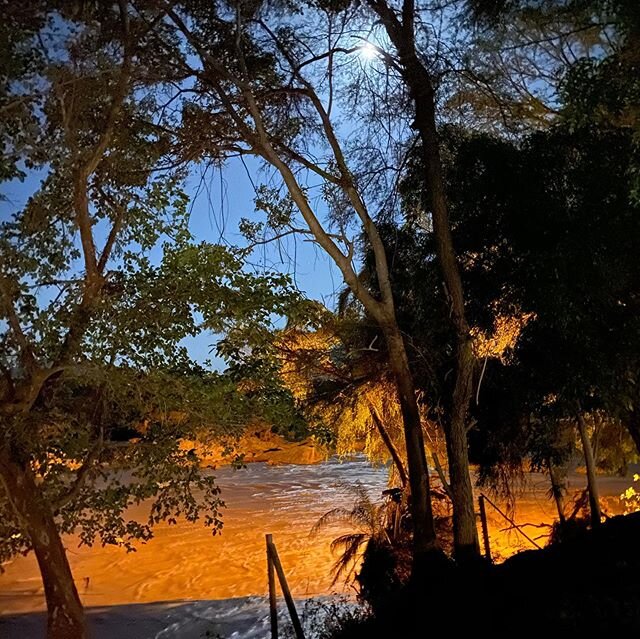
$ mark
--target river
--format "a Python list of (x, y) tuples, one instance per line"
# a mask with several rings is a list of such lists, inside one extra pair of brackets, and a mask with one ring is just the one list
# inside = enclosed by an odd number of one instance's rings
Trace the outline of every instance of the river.
[[(272, 533), (295, 599), (299, 600), (353, 591), (340, 584), (332, 586), (331, 567), (335, 559), (328, 548), (332, 539), (347, 529), (338, 526), (309, 535), (318, 518), (333, 507), (353, 505), (354, 495), (348, 488), (358, 482), (377, 500), (387, 484), (387, 470), (360, 459), (341, 462), (335, 459), (320, 464), (271, 466), (259, 462), (238, 470), (226, 466), (215, 471), (226, 504), (222, 534), (214, 536), (201, 525), (184, 522), (157, 525), (154, 538), (130, 554), (118, 547), (79, 547), (76, 537), (65, 537), (65, 545), (83, 604), (87, 607), (96, 639), (198, 637), (209, 631), (211, 636), (258, 638), (268, 635), (268, 618), (265, 608), (266, 580), (265, 533)], [(35, 558), (31, 555), (10, 561), (0, 579), (0, 636), (36, 639), (42, 636), (44, 601), (42, 585)], [(518, 504), (517, 521), (539, 524), (551, 521), (556, 513), (546, 493), (549, 484), (544, 476), (531, 475)], [(505, 533), (506, 522), (490, 510), (489, 515), (493, 554), (503, 556), (531, 545), (518, 533)], [(607, 478), (600, 481), (604, 495), (618, 495), (629, 483), (629, 479)], [(143, 504), (131, 512), (134, 517), (147, 518)], [(531, 528), (531, 536), (544, 535), (544, 529)], [(584, 482), (581, 477), (571, 479), (574, 489)]]
[[(77, 538), (67, 537), (65, 543), (72, 569), (84, 606), (104, 611), (105, 607), (154, 603), (138, 609), (140, 613), (161, 614), (175, 607), (163, 603), (190, 600), (217, 600), (216, 615), (233, 620), (254, 613), (254, 608), (262, 614), (267, 587), (266, 570), (265, 533), (272, 533), (294, 597), (300, 599), (344, 591), (341, 585), (332, 588), (331, 567), (334, 559), (328, 545), (345, 527), (329, 528), (315, 535), (309, 534), (315, 523), (327, 511), (338, 506), (350, 506), (355, 498), (349, 487), (358, 482), (377, 500), (386, 486), (387, 469), (373, 467), (363, 459), (341, 462), (334, 459), (321, 464), (272, 466), (258, 462), (238, 470), (225, 466), (214, 472), (227, 506), (223, 512), (224, 525), (221, 534), (214, 536), (204, 526), (181, 521), (174, 525), (158, 524), (153, 539), (130, 554), (117, 547), (78, 547)], [(42, 584), (35, 559), (32, 555), (11, 561), (0, 578), (0, 614), (31, 613), (45, 609)], [(146, 518), (147, 511), (142, 504), (131, 512), (132, 517)], [(188, 615), (203, 614), (198, 603), (190, 604)], [(12, 637), (19, 623), (13, 620), (6, 630)], [(119, 608), (114, 613), (126, 616), (127, 610)], [(133, 637), (155, 636), (144, 634), (121, 635)], [(21, 615), (19, 621), (26, 622), (28, 617)]]

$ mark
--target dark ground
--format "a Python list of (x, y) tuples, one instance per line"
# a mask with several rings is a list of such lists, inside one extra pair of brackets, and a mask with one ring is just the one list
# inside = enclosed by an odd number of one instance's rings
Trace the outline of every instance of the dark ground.
[(374, 618), (345, 627), (334, 639), (353, 639), (404, 638), (442, 636), (457, 637), (459, 632), (470, 632), (481, 637), (517, 637), (640, 636), (640, 513), (610, 518), (596, 531), (583, 531), (570, 541), (539, 550), (522, 552), (497, 566), (482, 564), (461, 568), (443, 560), (427, 567), (420, 584), (389, 598)]

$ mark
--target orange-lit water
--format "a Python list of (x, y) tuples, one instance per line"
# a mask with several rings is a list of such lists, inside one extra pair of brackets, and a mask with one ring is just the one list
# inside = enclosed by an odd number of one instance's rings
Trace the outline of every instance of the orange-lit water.
[[(544, 546), (547, 542), (551, 524), (558, 518), (555, 502), (550, 498), (549, 491), (550, 486), (548, 476), (536, 473), (529, 473), (523, 479), (523, 483), (515, 493), (516, 499), (515, 511), (511, 513), (504, 502), (496, 497), (489, 496), (506, 515), (511, 515), (516, 524), (522, 527), (518, 530), (491, 506), (487, 503), (486, 508), (490, 537), (490, 546), (494, 561), (501, 561), (521, 550), (529, 550), (535, 548), (532, 542), (525, 538), (523, 532), (540, 546)], [(621, 513), (623, 509), (617, 497), (632, 483), (631, 477), (600, 477), (598, 481), (601, 500), (605, 505), (604, 513), (611, 516)], [(573, 474), (569, 477), (566, 501), (566, 510), (571, 510), (570, 506), (574, 496), (586, 486), (586, 479), (584, 475)]]
[[(186, 617), (228, 619), (231, 628), (239, 628), (238, 618), (256, 617), (260, 623), (251, 625), (252, 630), (224, 636), (265, 637), (268, 627), (264, 596), (267, 591), (264, 534), (273, 533), (293, 594), (298, 600), (342, 590), (341, 585), (331, 587), (330, 567), (335, 559), (330, 553), (329, 542), (345, 528), (328, 529), (312, 538), (309, 533), (318, 518), (332, 507), (352, 505), (353, 497), (344, 486), (360, 481), (376, 499), (386, 486), (387, 474), (385, 468), (373, 468), (361, 459), (342, 463), (334, 461), (310, 466), (252, 464), (238, 472), (225, 467), (215, 472), (228, 507), (224, 511), (225, 526), (221, 535), (214, 537), (203, 526), (181, 522), (173, 526), (159, 525), (153, 540), (132, 554), (116, 547), (79, 548), (75, 538), (64, 539), (72, 568), (84, 605), (98, 609), (129, 604), (145, 604), (136, 608), (109, 608), (110, 619), (119, 614), (125, 619), (140, 618), (141, 612), (155, 614), (153, 630), (120, 634), (105, 630), (101, 637), (180, 637), (203, 636), (182, 630)], [(0, 576), (0, 614), (27, 613), (44, 609), (45, 605), (40, 577), (35, 559), (29, 556), (17, 558), (5, 567), (6, 572)], [(552, 522), (556, 516), (555, 508), (547, 493), (549, 486), (546, 476), (532, 474), (527, 477), (514, 517), (519, 524), (543, 524)], [(510, 524), (487, 505), (493, 558), (500, 559), (532, 545), (516, 531), (506, 531)], [(601, 478), (602, 497), (617, 497), (630, 483), (629, 479)], [(526, 526), (525, 531), (543, 546), (548, 528)], [(219, 600), (213, 604), (199, 602), (172, 609), (172, 603), (157, 606), (151, 602), (182, 602), (186, 600)], [(21, 624), (9, 627), (9, 637), (37, 636), (23, 633)], [(571, 477), (570, 490), (576, 490), (584, 485), (584, 477)], [(143, 518), (147, 512), (140, 506), (137, 513)], [(173, 628), (173, 635), (169, 630), (155, 631), (158, 627)]]
[[(71, 537), (64, 539), (74, 576), (84, 604), (93, 606), (190, 599), (222, 599), (264, 594), (267, 588), (264, 534), (272, 532), (294, 596), (305, 597), (331, 592), (330, 569), (333, 559), (328, 545), (341, 529), (328, 529), (313, 537), (309, 536), (311, 529), (321, 515), (339, 505), (351, 505), (353, 497), (343, 485), (360, 481), (376, 499), (386, 486), (387, 474), (385, 468), (373, 468), (363, 460), (342, 463), (331, 462), (310, 466), (252, 464), (240, 471), (222, 467), (216, 473), (226, 504), (223, 533), (215, 537), (201, 525), (181, 522), (176, 525), (159, 525), (151, 542), (139, 546), (137, 552), (127, 553), (119, 547), (78, 547), (77, 540)], [(18, 558), (5, 567), (6, 571), (0, 578), (0, 613), (33, 611), (44, 608), (43, 589), (34, 556)], [(144, 517), (147, 511), (139, 506), (139, 516)]]

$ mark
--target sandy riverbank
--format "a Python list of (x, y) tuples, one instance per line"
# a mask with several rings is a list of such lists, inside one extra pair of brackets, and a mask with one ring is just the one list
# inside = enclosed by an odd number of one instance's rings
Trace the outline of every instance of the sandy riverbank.
[(328, 460), (325, 452), (315, 445), (312, 439), (308, 438), (301, 441), (289, 441), (266, 426), (258, 425), (247, 429), (240, 439), (233, 439), (223, 442), (206, 443), (196, 440), (183, 440), (180, 448), (187, 449), (196, 449), (205, 466), (221, 467), (231, 465), (239, 455), (243, 463), (258, 463), (263, 462), (270, 465), (293, 464), (315, 464)]

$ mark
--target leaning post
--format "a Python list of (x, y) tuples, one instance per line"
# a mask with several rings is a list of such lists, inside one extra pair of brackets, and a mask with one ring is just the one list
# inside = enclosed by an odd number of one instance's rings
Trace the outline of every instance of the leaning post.
[(268, 577), (269, 599), (271, 634), (271, 639), (278, 639), (278, 627), (277, 612), (276, 591), (274, 565), (272, 557), (271, 548), (273, 544), (272, 538), (272, 534), (266, 534), (266, 545), (267, 557)]
[(273, 543), (271, 535), (268, 534), (267, 545), (272, 564), (275, 568), (285, 600), (294, 630), (297, 639), (305, 639), (302, 627), (286, 578), (282, 565), (279, 558), (275, 544)]
[(482, 532), (484, 545), (485, 555), (486, 559), (490, 562), (492, 561), (489, 536), (485, 502), (485, 497), (481, 494), (478, 498), (480, 514)]

